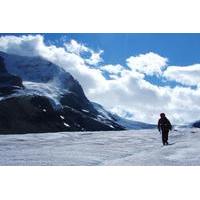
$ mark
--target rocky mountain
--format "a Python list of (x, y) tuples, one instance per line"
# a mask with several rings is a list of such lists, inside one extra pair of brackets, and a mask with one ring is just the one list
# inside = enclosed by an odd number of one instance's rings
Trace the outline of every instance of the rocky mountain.
[(39, 57), (24, 57), (15, 55), (11, 55), (1, 52), (0, 53), (0, 133), (19, 133), (42, 132), (73, 131), (88, 131), (111, 130), (124, 130), (125, 128), (109, 118), (106, 118), (99, 113), (85, 95), (83, 90), (79, 83), (67, 72), (58, 66)]
[(25, 57), (16, 55), (12, 55), (0, 52), (0, 133), (15, 133), (46, 132), (69, 131), (99, 131), (118, 130), (131, 129), (152, 128), (156, 127), (153, 125), (124, 119), (106, 110), (99, 104), (90, 102), (85, 95), (83, 90), (78, 81), (62, 68), (40, 57)]

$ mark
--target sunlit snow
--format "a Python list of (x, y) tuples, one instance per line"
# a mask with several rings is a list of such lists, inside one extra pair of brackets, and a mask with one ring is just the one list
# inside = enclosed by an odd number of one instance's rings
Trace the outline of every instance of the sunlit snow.
[(200, 165), (200, 129), (190, 128), (173, 130), (170, 134), (169, 141), (172, 145), (166, 146), (162, 146), (160, 135), (156, 129), (142, 130), (117, 131), (103, 132), (68, 132), (35, 134), (15, 135), (0, 135), (0, 165), (115, 165), (194, 165)]

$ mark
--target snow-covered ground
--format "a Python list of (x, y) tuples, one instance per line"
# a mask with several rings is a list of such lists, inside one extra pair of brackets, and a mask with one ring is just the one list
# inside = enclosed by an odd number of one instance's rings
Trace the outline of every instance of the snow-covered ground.
[(169, 142), (174, 145), (162, 146), (160, 135), (156, 129), (146, 130), (139, 130), (104, 132), (73, 132), (51, 133), (36, 134), (14, 135), (0, 135), (0, 165), (80, 165), (149, 165), (200, 165), (200, 129), (181, 128), (171, 132)]

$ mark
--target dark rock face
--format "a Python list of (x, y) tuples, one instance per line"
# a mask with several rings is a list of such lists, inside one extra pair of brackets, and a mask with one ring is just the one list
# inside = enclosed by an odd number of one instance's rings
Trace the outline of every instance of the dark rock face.
[(91, 116), (72, 108), (68, 107), (64, 107), (63, 109), (57, 110), (54, 109), (49, 99), (45, 97), (39, 96), (20, 96), (18, 97), (13, 97), (0, 101), (0, 132), (5, 134), (18, 133), (34, 133), (49, 132), (72, 131), (89, 131), (112, 130), (120, 130), (123, 128), (116, 124), (112, 124), (112, 127), (91, 117)]
[(6, 69), (5, 66), (3, 58), (0, 55), (0, 96), (12, 94), (16, 89), (20, 89), (24, 88), (23, 83), (22, 85), (22, 81), (20, 77), (9, 74)]
[(59, 116), (55, 113), (48, 99), (44, 97), (26, 96), (21, 96), (19, 97), (14, 97), (0, 101), (0, 121), (1, 133), (20, 133), (39, 132), (43, 132), (52, 131), (52, 132), (60, 130), (65, 130), (63, 125), (61, 125)]
[(5, 68), (4, 60), (0, 55), (0, 73), (2, 74), (3, 73), (7, 73), (7, 70)]
[(68, 92), (67, 92), (63, 95), (62, 95), (60, 99), (60, 103), (65, 106), (65, 105), (73, 108), (79, 110), (84, 109), (89, 110), (95, 112), (95, 110), (93, 106), (90, 101), (89, 101), (85, 95), (83, 90), (81, 86), (78, 81), (74, 79), (71, 75), (67, 75), (69, 76), (63, 78), (63, 84), (67, 89), (68, 87)]
[(88, 110), (90, 112), (98, 114), (97, 113), (97, 112), (89, 101), (88, 99), (83, 96), (83, 97), (80, 95), (76, 95), (78, 94), (73, 92), (69, 92), (67, 93), (61, 97), (60, 101), (63, 106), (68, 106), (79, 111), (82, 111), (84, 108), (84, 110)]

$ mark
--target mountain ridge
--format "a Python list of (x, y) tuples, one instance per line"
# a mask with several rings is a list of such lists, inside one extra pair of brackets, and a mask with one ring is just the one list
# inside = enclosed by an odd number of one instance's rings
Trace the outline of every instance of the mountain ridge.
[(100, 120), (102, 119), (97, 118), (98, 112), (86, 97), (82, 88), (78, 81), (73, 78), (70, 74), (52, 63), (41, 58), (36, 57), (30, 58), (15, 55), (14, 57), (5, 53), (0, 53), (0, 56), (4, 61), (1, 67), (2, 70), (0, 75), (2, 76), (5, 72), (13, 77), (18, 77), (23, 83), (23, 88), (18, 88), (11, 93), (4, 94), (1, 90), (0, 110), (2, 111), (0, 115), (0, 133), (17, 132), (25, 133), (32, 132), (43, 132), (50, 131), (54, 132), (61, 131), (79, 131), (118, 130), (124, 130), (124, 128), (112, 120), (108, 119)]

